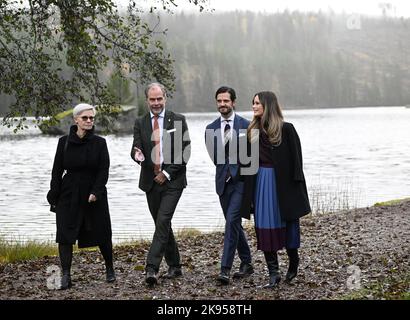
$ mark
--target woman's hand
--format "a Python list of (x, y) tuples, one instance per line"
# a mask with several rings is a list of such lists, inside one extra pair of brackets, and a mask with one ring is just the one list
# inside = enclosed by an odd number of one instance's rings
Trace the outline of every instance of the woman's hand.
[(94, 202), (98, 199), (97, 198), (94, 194), (90, 194), (89, 197), (88, 201), (89, 203)]

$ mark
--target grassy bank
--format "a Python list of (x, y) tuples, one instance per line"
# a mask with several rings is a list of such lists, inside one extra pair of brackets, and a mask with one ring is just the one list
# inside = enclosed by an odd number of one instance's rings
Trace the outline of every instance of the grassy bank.
[(375, 206), (383, 206), (396, 205), (410, 200), (410, 198), (405, 198), (401, 199), (397, 199), (383, 202), (378, 202), (373, 205)]
[[(58, 255), (58, 248), (56, 243), (52, 242), (44, 242), (32, 240), (21, 242), (22, 241), (6, 240), (4, 237), (0, 236), (0, 264), (10, 263), (28, 260), (33, 260), (41, 258), (45, 256), (53, 256)], [(193, 228), (183, 228), (176, 231), (176, 238), (181, 240), (183, 239), (200, 235), (202, 232)], [(140, 240), (128, 240), (115, 245), (117, 247), (136, 246), (134, 247), (142, 246), (149, 241), (141, 238)], [(97, 251), (99, 247), (94, 247), (79, 249), (76, 244), (73, 248), (74, 253), (80, 251)]]
[(7, 240), (0, 236), (0, 264), (9, 263), (26, 260), (31, 260), (40, 258), (49, 255), (57, 255), (57, 246), (53, 243), (49, 242), (29, 241), (23, 242), (11, 241)]

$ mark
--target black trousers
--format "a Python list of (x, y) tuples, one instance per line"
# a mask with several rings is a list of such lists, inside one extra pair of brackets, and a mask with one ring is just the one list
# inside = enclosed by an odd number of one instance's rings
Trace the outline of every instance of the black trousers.
[(158, 273), (161, 262), (164, 256), (168, 266), (180, 266), (180, 256), (171, 225), (171, 221), (178, 203), (184, 189), (170, 189), (168, 186), (155, 184), (153, 188), (146, 194), (148, 205), (155, 224), (155, 230), (146, 263), (146, 269), (151, 269)]
[[(70, 273), (71, 271), (72, 260), (73, 254), (73, 245), (71, 244), (63, 244), (59, 243), (58, 246), (60, 261), (63, 272), (64, 273)], [(103, 244), (100, 244), (99, 247), (100, 251), (104, 258), (106, 266), (112, 267), (113, 263), (112, 241), (108, 242)]]

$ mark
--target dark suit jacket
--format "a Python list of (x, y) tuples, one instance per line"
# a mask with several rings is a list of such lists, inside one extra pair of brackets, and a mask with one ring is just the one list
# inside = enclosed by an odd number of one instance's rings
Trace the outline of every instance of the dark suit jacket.
[[(274, 161), (273, 165), (275, 170), (279, 206), (282, 219), (288, 221), (296, 219), (308, 214), (311, 212), (303, 169), (302, 153), (300, 141), (299, 137), (294, 127), (291, 123), (284, 122), (282, 130), (282, 143), (278, 146), (271, 146), (272, 154)], [(248, 176), (245, 182), (245, 186), (244, 197), (242, 205), (242, 217), (250, 214), (253, 203), (255, 182), (256, 175), (254, 176)]]
[(218, 164), (218, 155), (225, 149), (222, 143), (222, 139), (218, 139), (221, 133), (215, 130), (221, 129), (221, 121), (220, 117), (206, 127), (206, 129), (212, 129), (215, 133), (214, 137), (213, 150), (211, 143), (207, 142), (207, 137), (205, 133), (205, 141), (207, 146), (207, 150), (212, 160), (216, 166), (216, 172), (215, 179), (216, 191), (219, 196), (223, 194), (225, 186), (225, 180), (227, 173), (229, 167), (230, 172), (232, 176), (232, 183), (236, 183), (239, 181), (243, 181), (243, 176), (240, 175), (240, 169), (242, 165), (239, 161), (239, 146), (243, 145), (247, 146), (240, 140), (244, 140), (246, 143), (246, 134), (241, 136), (239, 129), (247, 129), (249, 125), (249, 121), (239, 115), (235, 114), (233, 125), (233, 130), (234, 128), (236, 133), (237, 151), (236, 153), (237, 157), (237, 163), (230, 163), (224, 162)]
[[(170, 176), (171, 180), (165, 183), (170, 188), (185, 188), (187, 184), (186, 175), (186, 165), (190, 156), (190, 140), (186, 120), (184, 116), (171, 111), (165, 110), (163, 126), (163, 132), (162, 149), (164, 160), (162, 166), (162, 170), (166, 171)], [(151, 122), (150, 113), (135, 120), (134, 129), (134, 138), (131, 152), (131, 156), (134, 161), (135, 152), (134, 147), (140, 148), (146, 159), (141, 162), (135, 161), (141, 165), (139, 188), (145, 192), (149, 192), (154, 184), (154, 165), (151, 156), (155, 143), (151, 139), (153, 130)]]

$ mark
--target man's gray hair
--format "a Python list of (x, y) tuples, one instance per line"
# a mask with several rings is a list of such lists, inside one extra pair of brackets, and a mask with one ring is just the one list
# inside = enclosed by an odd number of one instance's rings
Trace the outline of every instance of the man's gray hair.
[(73, 117), (76, 117), (84, 111), (88, 110), (92, 110), (94, 112), (94, 116), (96, 115), (96, 111), (95, 107), (89, 104), (83, 103), (79, 103), (81, 104), (76, 105), (73, 110)]
[(156, 82), (155, 82), (148, 84), (145, 90), (145, 97), (148, 98), (148, 92), (151, 88), (155, 87), (159, 87), (161, 90), (165, 98), (167, 97), (166, 89), (165, 86), (160, 83)]

